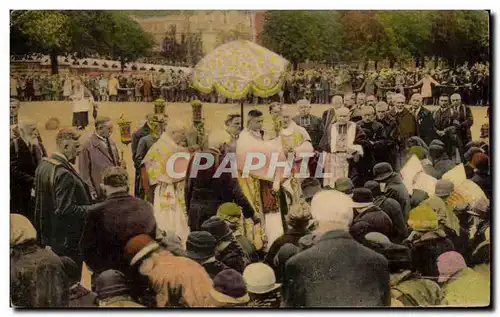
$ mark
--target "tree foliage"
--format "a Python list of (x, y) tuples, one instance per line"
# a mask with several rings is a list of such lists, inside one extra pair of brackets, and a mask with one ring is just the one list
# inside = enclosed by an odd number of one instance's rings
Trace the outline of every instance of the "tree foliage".
[(338, 36), (336, 36), (340, 29), (340, 25), (337, 18), (337, 13), (333, 11), (268, 11), (265, 17), (263, 28), (260, 38), (264, 46), (282, 55), (290, 61), (296, 66), (299, 62), (307, 60), (330, 60), (338, 57), (338, 48), (340, 48), (340, 42)]
[(260, 39), (265, 46), (281, 54), (293, 62), (302, 62), (308, 59), (317, 61), (324, 60), (371, 60), (375, 61), (388, 60), (392, 63), (413, 58), (419, 60), (425, 57), (439, 57), (450, 63), (456, 62), (489, 60), (489, 15), (487, 11), (375, 11), (347, 10), (338, 12), (326, 11), (271, 11), (266, 14), (263, 30)]
[(104, 55), (122, 57), (128, 61), (138, 57), (145, 53), (152, 45), (151, 39), (140, 27), (136, 22), (124, 15), (111, 11), (86, 10), (80, 11), (72, 10), (19, 10), (11, 13), (11, 51), (15, 54), (39, 53), (50, 54), (52, 65), (52, 72), (57, 74), (57, 56), (70, 54), (76, 57), (84, 57), (96, 53)]
[(154, 40), (152, 36), (144, 31), (137, 22), (119, 12), (112, 12), (111, 28), (109, 33), (107, 31), (108, 39), (105, 43), (107, 47), (104, 48), (104, 51), (108, 51), (108, 53), (111, 58), (120, 60), (122, 71), (124, 67), (125, 63), (132, 62), (136, 60), (140, 57), (149, 55), (150, 51), (154, 44)]

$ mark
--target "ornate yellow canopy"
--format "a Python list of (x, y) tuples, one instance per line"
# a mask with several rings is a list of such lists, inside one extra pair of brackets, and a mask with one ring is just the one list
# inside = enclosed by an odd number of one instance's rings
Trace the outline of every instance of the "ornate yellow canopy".
[(209, 93), (214, 89), (227, 98), (236, 99), (240, 99), (246, 96), (250, 91), (256, 96), (265, 98), (276, 94), (280, 89), (282, 85), (284, 74), (289, 64), (287, 60), (273, 52), (257, 44), (246, 40), (240, 40), (227, 43), (220, 46), (204, 57), (196, 66), (193, 72), (192, 83), (192, 87), (204, 93)]

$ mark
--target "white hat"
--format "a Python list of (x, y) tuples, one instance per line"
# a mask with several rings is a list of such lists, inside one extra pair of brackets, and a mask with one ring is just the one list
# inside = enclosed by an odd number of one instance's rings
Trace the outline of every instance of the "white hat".
[(246, 267), (243, 273), (243, 277), (247, 286), (248, 293), (263, 294), (268, 293), (279, 288), (282, 284), (276, 283), (276, 279), (275, 274), (272, 268), (267, 265), (263, 263), (253, 263)]

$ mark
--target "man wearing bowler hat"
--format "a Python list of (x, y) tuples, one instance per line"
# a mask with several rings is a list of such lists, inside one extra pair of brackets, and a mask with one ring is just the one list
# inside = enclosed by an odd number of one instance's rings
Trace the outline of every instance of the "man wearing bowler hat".
[(389, 216), (379, 207), (374, 205), (372, 191), (366, 188), (355, 188), (352, 196), (354, 212), (354, 218), (349, 231), (353, 238), (365, 245), (365, 235), (371, 232), (378, 232), (387, 236), (391, 235), (392, 227), (392, 222)]
[(385, 162), (381, 162), (376, 164), (373, 168), (373, 172), (374, 180), (380, 183), (380, 188), (382, 192), (386, 196), (394, 199), (399, 202), (401, 206), (405, 223), (408, 219), (408, 215), (410, 208), (410, 197), (408, 191), (403, 183), (402, 178), (399, 173), (395, 173), (392, 167), (389, 163)]

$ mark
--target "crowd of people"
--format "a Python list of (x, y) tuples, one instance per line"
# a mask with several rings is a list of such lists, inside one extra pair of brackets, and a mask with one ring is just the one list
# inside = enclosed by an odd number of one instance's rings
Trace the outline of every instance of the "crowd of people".
[(404, 94), (408, 100), (413, 93), (421, 93), (426, 105), (437, 105), (439, 96), (443, 93), (460, 93), (466, 105), (486, 105), (489, 98), (489, 64), (479, 64), (472, 65), (464, 65), (453, 68), (444, 68), (438, 67), (434, 69), (423, 68), (403, 69), (386, 69), (365, 71), (350, 68), (338, 69), (301, 70), (287, 74), (283, 90), (285, 103), (293, 103), (306, 96), (314, 103), (328, 104), (333, 95), (355, 92), (363, 92), (368, 95), (374, 95), (381, 98), (389, 91)]
[(11, 76), (11, 82), (10, 96), (23, 101), (69, 101), (77, 83), (82, 83), (96, 101), (105, 102), (109, 101), (116, 102), (149, 102), (157, 98), (161, 97), (170, 102), (188, 102), (192, 90), (189, 86), (188, 77), (183, 70), (174, 71), (170, 69), (163, 73), (128, 73), (124, 74), (110, 73), (89, 76), (88, 74), (76, 75), (65, 74), (49, 75), (36, 72), (24, 74), (15, 74)]
[[(314, 104), (329, 104), (333, 96), (361, 92), (383, 98), (388, 91), (404, 94), (408, 100), (413, 93), (420, 93), (424, 99), (424, 105), (437, 105), (439, 96), (443, 93), (459, 93), (466, 105), (488, 105), (490, 91), (489, 64), (466, 65), (451, 69), (445, 68), (384, 69), (364, 71), (352, 68), (332, 68), (299, 70), (286, 73), (282, 89), (277, 95), (265, 98), (249, 95), (245, 102), (251, 104), (267, 104), (273, 100), (288, 104), (292, 104), (303, 98), (307, 98)], [(194, 99), (198, 99), (204, 102), (221, 103), (234, 103), (235, 100), (228, 99), (214, 91), (209, 94), (203, 94), (190, 87), (190, 75), (181, 70), (168, 70), (164, 72), (145, 73), (129, 72), (122, 74), (102, 74), (95, 76), (82, 75), (77, 78), (73, 76), (46, 75), (35, 73), (31, 74), (15, 75), (11, 77), (11, 96), (21, 100), (32, 101), (67, 100), (72, 84), (76, 80), (81, 80), (98, 101), (147, 102), (160, 97), (169, 102), (187, 102)]]
[[(492, 196), (488, 126), (483, 127), (480, 139), (472, 140), (471, 128), (475, 119), (459, 93), (439, 95), (439, 108), (433, 112), (424, 107), (424, 95), (414, 93), (409, 100), (402, 94), (389, 91), (380, 98), (373, 94), (349, 93), (333, 96), (331, 106), (320, 118), (311, 114), (310, 99), (297, 100), (297, 109), (274, 102), (268, 105), (273, 127), (265, 131), (263, 113), (255, 109), (249, 111), (244, 128), (240, 114), (230, 114), (222, 124), (225, 130), (207, 132), (170, 118), (161, 106), (147, 116), (144, 124), (132, 134), (132, 153), (136, 179), (131, 180), (116, 145), (110, 138), (114, 126), (112, 118), (95, 116), (93, 136), (80, 145), (80, 132), (73, 128), (62, 128), (56, 135), (57, 151), (47, 157), (35, 121), (17, 121), (19, 101), (11, 98), (11, 304), (16, 307), (373, 307), (490, 306), (490, 200)], [(292, 156), (289, 174), (273, 166), (272, 160), (245, 172), (247, 157), (259, 152), (269, 159), (275, 153), (280, 161)], [(80, 284), (83, 262), (91, 273), (91, 286)], [(464, 196), (461, 183), (475, 190), (476, 196)], [(171, 160), (185, 153), (185, 159)]]

